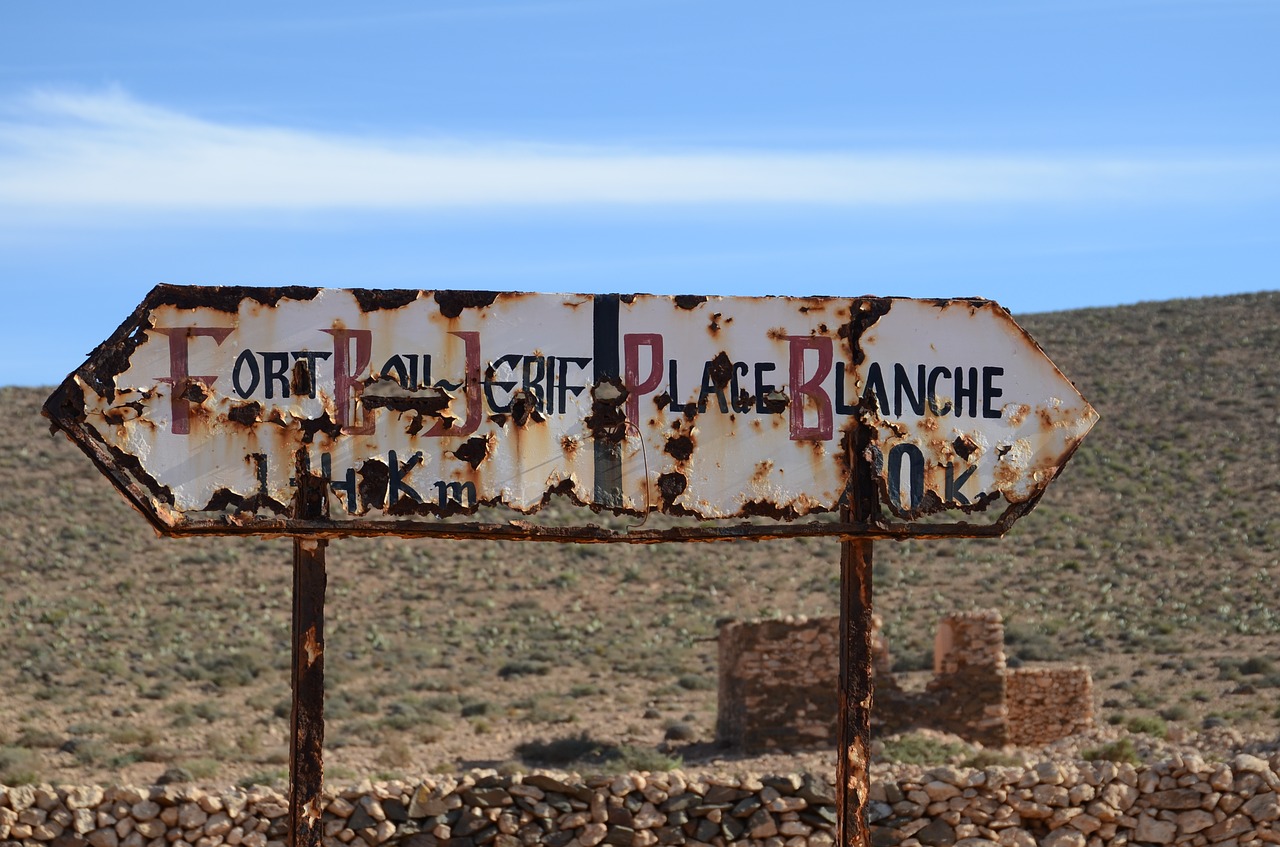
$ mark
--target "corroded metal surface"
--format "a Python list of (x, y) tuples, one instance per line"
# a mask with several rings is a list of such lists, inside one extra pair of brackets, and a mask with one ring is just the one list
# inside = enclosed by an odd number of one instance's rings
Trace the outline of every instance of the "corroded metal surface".
[[(315, 289), (190, 288), (162, 286), (49, 398), (44, 412), (83, 448), (163, 533), (244, 532), (333, 535), (390, 533), (583, 541), (648, 541), (819, 534), (867, 536), (998, 534), (1032, 506), (1095, 421), (1096, 413), (1000, 306), (981, 300), (921, 301), (893, 298), (733, 298)], [(557, 495), (599, 510), (637, 515), (659, 512), (706, 520), (766, 516), (790, 522), (839, 510), (849, 477), (846, 445), (861, 427), (876, 486), (877, 506), (864, 520), (767, 526), (713, 525), (625, 533), (510, 521), (500, 524), (443, 522), (439, 519), (500, 504), (530, 515)], [(299, 477), (323, 482), (317, 518), (297, 512)], [(985, 511), (1001, 515), (983, 525), (918, 520), (933, 513)]]

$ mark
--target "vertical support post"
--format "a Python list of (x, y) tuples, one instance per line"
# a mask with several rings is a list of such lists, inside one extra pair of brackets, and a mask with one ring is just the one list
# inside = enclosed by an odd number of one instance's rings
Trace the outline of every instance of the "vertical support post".
[[(863, 538), (843, 541), (841, 545), (841, 574), (838, 751), (836, 786), (838, 847), (869, 847), (870, 841), (865, 809), (869, 790), (870, 715), (872, 704), (871, 630), (872, 626), (872, 540)], [(841, 515), (844, 521), (864, 522), (870, 520), (875, 504), (875, 494), (871, 472), (865, 457), (868, 436), (864, 428), (860, 427), (850, 435), (851, 446), (847, 453), (852, 477), (849, 494)]]
[(294, 538), (292, 641), (292, 687), (289, 828), (290, 847), (316, 847), (320, 844), (321, 828), (323, 768), (322, 753), (324, 734), (323, 704), (324, 688), (324, 603), (326, 584), (325, 540)]

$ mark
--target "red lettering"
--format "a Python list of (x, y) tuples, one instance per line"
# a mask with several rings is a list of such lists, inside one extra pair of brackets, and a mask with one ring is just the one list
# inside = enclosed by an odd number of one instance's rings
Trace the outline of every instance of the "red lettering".
[(190, 432), (189, 405), (192, 401), (190, 390), (195, 383), (210, 388), (217, 379), (217, 375), (193, 375), (189, 373), (189, 344), (192, 337), (211, 337), (219, 347), (234, 328), (190, 326), (186, 327), (153, 328), (155, 332), (166, 335), (169, 340), (170, 375), (166, 377), (156, 377), (157, 381), (171, 386), (171, 433), (186, 435)]
[(449, 333), (463, 340), (465, 365), (464, 388), (467, 407), (467, 416), (461, 427), (444, 428), (444, 419), (438, 420), (425, 435), (429, 437), (452, 436), (457, 437), (469, 435), (478, 429), (483, 412), (481, 400), (481, 352), (479, 331), (459, 331)]
[[(368, 435), (374, 432), (375, 416), (370, 410), (363, 410), (361, 426), (356, 426), (352, 419), (352, 404), (362, 396), (364, 384), (358, 377), (369, 367), (371, 352), (371, 330), (334, 329), (324, 331), (334, 337), (334, 397), (336, 422), (345, 434)], [(350, 342), (355, 339), (355, 357), (354, 368), (350, 367)]]
[[(833, 356), (832, 340), (826, 337), (788, 336), (789, 346), (789, 379), (791, 396), (789, 426), (791, 440), (830, 440), (833, 436), (833, 410), (830, 398), (821, 385), (831, 371)], [(816, 350), (818, 357), (817, 366), (813, 374), (806, 380), (804, 376), (805, 364), (805, 351)], [(812, 401), (816, 406), (818, 422), (813, 426), (806, 426), (804, 421), (806, 401)]]
[[(625, 418), (639, 428), (640, 425), (640, 400), (642, 395), (650, 392), (658, 386), (662, 378), (663, 338), (659, 333), (630, 333), (624, 335), (624, 384), (628, 392), (625, 404)], [(639, 349), (643, 346), (649, 348), (649, 372), (643, 381), (640, 377)]]

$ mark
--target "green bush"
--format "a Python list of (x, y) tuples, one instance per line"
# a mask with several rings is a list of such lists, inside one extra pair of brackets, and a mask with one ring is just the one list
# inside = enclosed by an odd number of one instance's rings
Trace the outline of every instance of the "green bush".
[(14, 786), (38, 783), (41, 779), (40, 768), (41, 761), (39, 755), (28, 749), (15, 747), (0, 747), (0, 784)]
[(1127, 763), (1133, 765), (1139, 765), (1141, 761), (1131, 739), (1123, 738), (1099, 748), (1088, 749), (1082, 752), (1082, 757), (1088, 761), (1104, 760), (1119, 763)]
[(518, 744), (515, 748), (516, 755), (528, 762), (556, 766), (568, 765), (574, 762), (590, 760), (603, 760), (608, 754), (617, 752), (617, 748), (607, 743), (592, 738), (584, 731), (574, 735), (565, 736), (549, 740), (538, 739)]
[(1127, 720), (1126, 727), (1130, 732), (1146, 734), (1158, 738), (1167, 738), (1167, 726), (1164, 719), (1157, 716), (1134, 716)]
[(884, 748), (882, 756), (885, 761), (912, 764), (945, 764), (954, 758), (974, 754), (974, 749), (968, 745), (958, 742), (946, 742), (914, 733), (887, 739), (883, 742)]

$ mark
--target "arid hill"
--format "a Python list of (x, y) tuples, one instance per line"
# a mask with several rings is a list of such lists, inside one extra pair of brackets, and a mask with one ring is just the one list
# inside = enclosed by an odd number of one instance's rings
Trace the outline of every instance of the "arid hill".
[[(1093, 666), (1101, 719), (1159, 733), (1164, 722), (1272, 731), (1280, 719), (1280, 366), (1280, 292), (1025, 316), (1018, 318), (1102, 414), (1102, 420), (1039, 507), (1004, 540), (876, 544), (876, 606), (902, 670), (926, 666), (936, 620), (952, 610), (994, 606), (1005, 615), (1009, 654), (1026, 661), (1067, 659)], [(838, 545), (827, 541), (605, 547), (380, 539), (337, 541), (329, 549), (328, 774), (333, 778), (412, 773), (514, 759), (519, 742), (572, 736), (618, 746), (638, 764), (656, 766), (659, 745), (711, 740), (715, 713), (715, 632), (719, 618), (831, 614), (837, 609)], [(286, 767), (290, 542), (252, 539), (160, 540), (65, 438), (50, 436), (38, 410), (48, 388), (4, 388), (0, 467), (5, 473), (0, 553), (0, 779), (149, 781), (173, 766), (214, 782), (279, 776)], [(602, 520), (553, 503), (552, 521)]]

